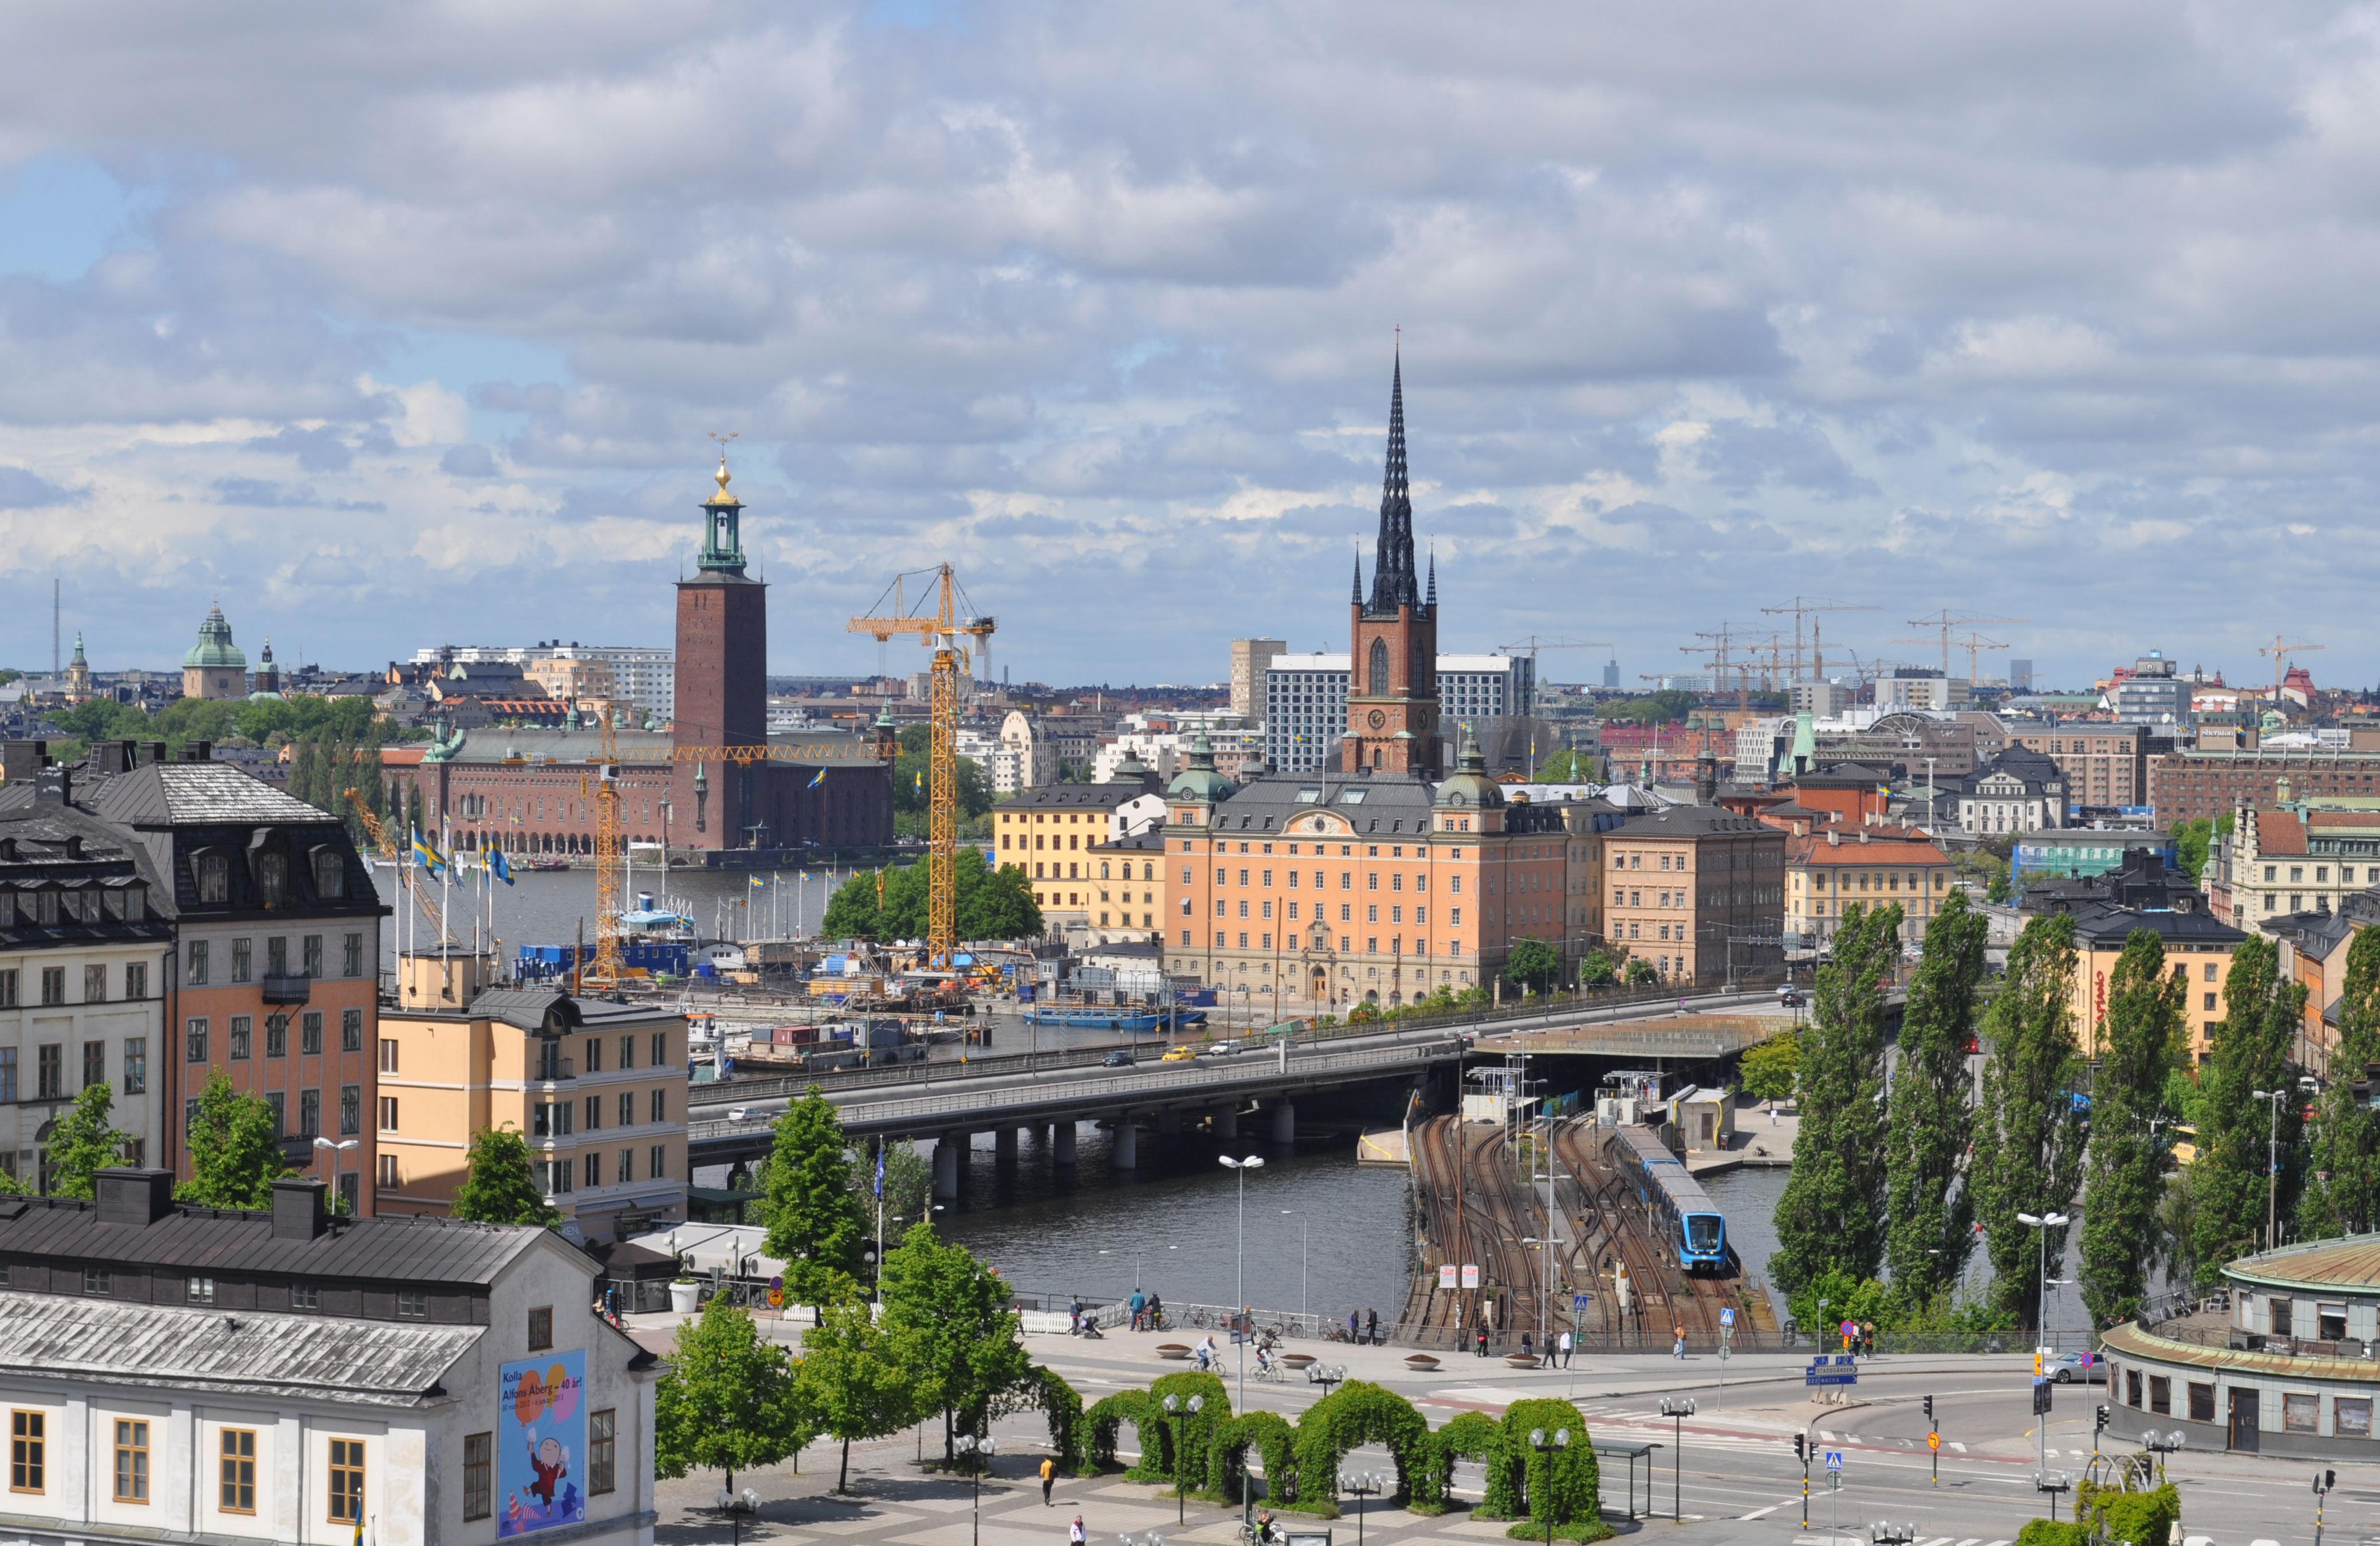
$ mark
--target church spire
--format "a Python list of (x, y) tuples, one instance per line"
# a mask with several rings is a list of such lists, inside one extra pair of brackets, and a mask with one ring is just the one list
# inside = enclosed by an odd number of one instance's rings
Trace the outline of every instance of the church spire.
[(1354, 579), (1351, 596), (1351, 603), (1359, 606), (1363, 604), (1363, 590), (1361, 578), (1361, 561), (1359, 553), (1354, 558)]
[(1408, 486), (1402, 402), (1400, 347), (1392, 376), (1392, 393), (1373, 589), (1369, 612), (1392, 615), (1401, 606), (1418, 605), (1413, 551), (1412, 513)]
[(1429, 555), (1427, 587), (1426, 600), (1426, 605), (1428, 610), (1434, 613), (1438, 599), (1435, 577), (1434, 549)]

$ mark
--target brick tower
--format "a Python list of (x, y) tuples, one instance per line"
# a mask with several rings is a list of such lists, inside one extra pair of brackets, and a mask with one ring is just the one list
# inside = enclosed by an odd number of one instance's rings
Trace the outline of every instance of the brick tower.
[[(730, 476), (723, 453), (715, 478), (719, 489), (702, 506), (707, 523), (696, 578), (679, 581), (675, 644), (675, 709), (672, 741), (678, 747), (765, 747), (767, 741), (765, 585), (747, 576), (739, 526), (742, 505), (727, 492)], [(724, 848), (749, 846), (762, 835), (748, 831), (756, 764), (703, 759), (679, 766), (671, 841), (681, 847)]]
[(1352, 603), (1348, 736), (1342, 746), (1342, 769), (1438, 777), (1445, 767), (1436, 681), (1437, 638), (1434, 562), (1426, 599), (1417, 582), (1407, 475), (1400, 358), (1395, 368), (1373, 588), (1366, 599), (1357, 558)]

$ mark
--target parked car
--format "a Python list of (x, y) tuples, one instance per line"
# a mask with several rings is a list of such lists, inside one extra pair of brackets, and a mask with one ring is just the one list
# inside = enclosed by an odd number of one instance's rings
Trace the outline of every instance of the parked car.
[(1134, 1065), (1135, 1060), (1130, 1052), (1119, 1050), (1109, 1054), (1102, 1060), (1102, 1066), (1111, 1067), (1122, 1067)]
[(2046, 1359), (2044, 1365), (2045, 1377), (2059, 1384), (2077, 1382), (2105, 1382), (2107, 1369), (2107, 1360), (2098, 1354), (2087, 1351), (2069, 1351)]

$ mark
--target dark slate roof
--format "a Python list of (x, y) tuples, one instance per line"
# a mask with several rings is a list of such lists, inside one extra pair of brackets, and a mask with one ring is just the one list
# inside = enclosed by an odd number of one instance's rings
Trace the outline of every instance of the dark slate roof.
[(1102, 852), (1122, 851), (1143, 851), (1164, 852), (1168, 830), (1160, 825), (1117, 840), (1099, 842), (1092, 846), (1094, 850)]
[(1104, 813), (1148, 794), (1160, 792), (1138, 781), (1105, 784), (1055, 784), (1021, 790), (1000, 807), (1004, 810), (1094, 810)]
[(1269, 773), (1254, 779), (1232, 793), (1214, 811), (1213, 836), (1270, 835), (1282, 831), (1290, 819), (1326, 805), (1354, 824), (1357, 835), (1425, 836), (1428, 831), (1434, 785), (1418, 776), (1389, 774), (1350, 776), (1334, 771), (1327, 778), (1321, 773)]
[(1691, 838), (1751, 834), (1766, 834), (1782, 838), (1781, 830), (1755, 818), (1742, 815), (1719, 806), (1682, 805), (1633, 816), (1612, 831), (1610, 836), (1627, 838)]
[(104, 821), (137, 827), (201, 826), (268, 822), (288, 824), (338, 824), (339, 819), (265, 784), (239, 769), (213, 761), (154, 763), (100, 780), (96, 790), (77, 797)]
[(0, 1256), (199, 1272), (265, 1273), (364, 1282), (486, 1286), (520, 1253), (536, 1246), (546, 1232), (535, 1227), (465, 1223), (443, 1218), (388, 1216), (332, 1220), (323, 1234), (309, 1238), (274, 1238), (272, 1214), (181, 1207), (149, 1225), (100, 1222), (94, 1205), (58, 1198), (0, 1198)]
[(559, 1009), (565, 1029), (578, 1028), (584, 1019), (578, 1004), (566, 993), (549, 988), (493, 989), (480, 992), (471, 1003), (468, 1012), (475, 1017), (484, 1017), (533, 1032), (543, 1030), (549, 1016)]
[(480, 1326), (382, 1323), (332, 1317), (241, 1312), (237, 1315), (61, 1296), (0, 1292), (0, 1375), (13, 1379), (145, 1387), (163, 1385), (229, 1395), (311, 1398), (346, 1405), (405, 1408), (440, 1394), (441, 1379), (487, 1331)]
[(2119, 946), (2133, 931), (2145, 929), (2156, 934), (2168, 944), (2214, 945), (2228, 951), (2248, 937), (2242, 931), (2223, 923), (2203, 909), (2185, 912), (2122, 907), (2102, 902), (2076, 909), (2073, 914), (2077, 939), (2105, 947)]

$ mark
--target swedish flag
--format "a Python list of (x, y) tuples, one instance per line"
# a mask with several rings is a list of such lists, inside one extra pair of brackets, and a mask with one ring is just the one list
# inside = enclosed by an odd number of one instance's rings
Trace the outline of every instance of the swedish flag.
[(806, 787), (810, 788), (816, 788), (822, 785), (827, 769), (822, 766), (818, 769)]
[(446, 857), (437, 848), (434, 839), (425, 836), (418, 828), (412, 834), (412, 856), (414, 862), (426, 868), (432, 879), (443, 879), (447, 861)]
[(490, 870), (508, 886), (514, 883), (511, 869), (504, 850), (498, 848), (492, 852), (490, 862)]
[(915, 774), (914, 783), (915, 788), (919, 792), (923, 792), (925, 782), (922, 771)]

